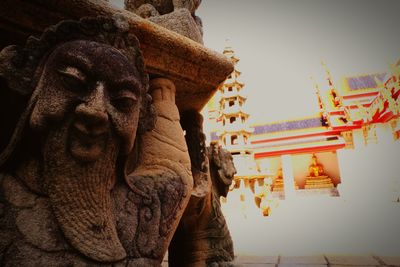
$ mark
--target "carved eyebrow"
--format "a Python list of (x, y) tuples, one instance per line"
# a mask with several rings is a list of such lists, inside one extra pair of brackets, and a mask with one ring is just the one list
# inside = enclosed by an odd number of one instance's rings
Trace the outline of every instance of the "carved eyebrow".
[(122, 89), (126, 89), (131, 91), (134, 93), (139, 95), (141, 93), (140, 91), (141, 85), (138, 81), (138, 80), (132, 77), (127, 77), (129, 78), (125, 78), (118, 80), (117, 80), (112, 83), (115, 88)]
[(63, 59), (67, 65), (75, 66), (84, 71), (87, 72), (91, 70), (93, 66), (92, 62), (87, 58), (83, 55), (78, 53), (74, 54), (70, 52), (67, 52), (67, 53), (63, 55)]
[(58, 70), (60, 73), (75, 77), (76, 78), (82, 81), (85, 81), (86, 79), (86, 75), (81, 71), (77, 68), (72, 66), (65, 66), (67, 67)]

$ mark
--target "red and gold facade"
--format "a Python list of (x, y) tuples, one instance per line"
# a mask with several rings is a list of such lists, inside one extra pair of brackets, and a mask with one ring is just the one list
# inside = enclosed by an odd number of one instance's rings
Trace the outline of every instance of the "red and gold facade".
[[(341, 195), (338, 185), (342, 184), (341, 166), (344, 162), (344, 155), (341, 151), (361, 149), (369, 145), (392, 142), (398, 145), (398, 140), (400, 136), (400, 106), (399, 102), (400, 88), (400, 60), (386, 73), (369, 74), (343, 78), (340, 83), (335, 83), (327, 67), (323, 64), (325, 69), (327, 82), (321, 88), (315, 83), (317, 98), (320, 112), (314, 116), (280, 122), (258, 125), (251, 125), (254, 131), (248, 133), (249, 142), (245, 144), (260, 172), (272, 176), (272, 188), (279, 188), (273, 194), (286, 197), (290, 195), (319, 193), (335, 196)], [(320, 165), (323, 171), (320, 175), (313, 176), (310, 168), (314, 163), (314, 166)], [(215, 134), (211, 131), (211, 139), (216, 139)]]

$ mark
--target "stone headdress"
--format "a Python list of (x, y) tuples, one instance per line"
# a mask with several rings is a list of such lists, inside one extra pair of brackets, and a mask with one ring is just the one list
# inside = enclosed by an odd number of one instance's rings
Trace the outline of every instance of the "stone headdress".
[(24, 47), (18, 46), (9, 46), (3, 49), (0, 53), (0, 73), (1, 85), (7, 88), (0, 88), (0, 90), (7, 90), (19, 96), (17, 97), (28, 99), (26, 106), (15, 125), (11, 135), (8, 139), (2, 142), (7, 144), (0, 153), (0, 169), (8, 161), (13, 154), (21, 138), (30, 115), (37, 101), (38, 91), (36, 87), (48, 55), (60, 44), (71, 41), (78, 40), (88, 40), (110, 45), (122, 51), (128, 58), (134, 62), (139, 73), (142, 86), (141, 91), (143, 100), (141, 104), (140, 117), (138, 129), (138, 135), (153, 128), (155, 121), (155, 111), (151, 104), (151, 98), (148, 92), (149, 79), (144, 70), (144, 63), (142, 55), (139, 48), (139, 42), (136, 37), (128, 32), (129, 26), (127, 22), (118, 17), (113, 18), (101, 17), (95, 18), (83, 18), (78, 21), (66, 20), (59, 23), (46, 29), (40, 38), (29, 37)]

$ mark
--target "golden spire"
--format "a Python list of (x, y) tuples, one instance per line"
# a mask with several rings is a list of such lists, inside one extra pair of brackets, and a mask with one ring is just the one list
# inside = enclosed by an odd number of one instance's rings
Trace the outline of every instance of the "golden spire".
[(329, 125), (328, 112), (326, 112), (326, 110), (324, 102), (322, 100), (321, 96), (321, 92), (318, 84), (313, 76), (310, 77), (310, 78), (313, 82), (313, 83), (317, 97), (318, 102), (322, 120), (324, 125)]
[(313, 76), (310, 77), (310, 78), (312, 81), (314, 86), (318, 101), (319, 107), (321, 112), (324, 112), (325, 110), (325, 106), (322, 100), (321, 96), (321, 92), (318, 84)]
[(333, 79), (329, 69), (323, 60), (321, 60), (321, 64), (325, 71), (327, 76), (327, 78), (326, 78), (328, 82), (331, 99), (333, 106), (334, 107), (336, 108), (342, 106), (342, 100), (333, 83)]
[(333, 81), (330, 71), (327, 66), (325, 62), (322, 60), (321, 59), (321, 64), (325, 71), (327, 76), (327, 78), (326, 78), (328, 82), (329, 86), (330, 89), (334, 89), (333, 85)]

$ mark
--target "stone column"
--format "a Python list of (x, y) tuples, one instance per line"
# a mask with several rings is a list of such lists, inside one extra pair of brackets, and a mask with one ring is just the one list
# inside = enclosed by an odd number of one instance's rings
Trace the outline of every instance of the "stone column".
[(295, 188), (293, 172), (292, 159), (291, 155), (283, 155), (281, 156), (282, 164), (282, 169), (283, 173), (284, 185), (285, 198), (286, 200), (290, 199), (294, 199), (293, 198), (295, 194)]
[(244, 142), (244, 138), (243, 134), (240, 134), (238, 137), (238, 144), (242, 146), (246, 144)]
[(377, 141), (379, 145), (391, 145), (395, 142), (394, 141), (392, 130), (389, 124), (387, 123), (380, 123), (376, 125), (376, 129)]
[(361, 149), (365, 147), (365, 143), (363, 134), (363, 130), (361, 129), (357, 129), (353, 130), (353, 144), (355, 149)]

